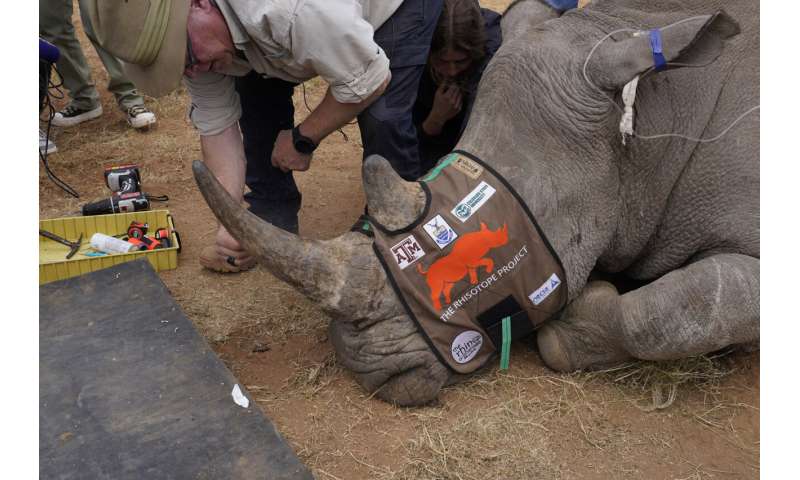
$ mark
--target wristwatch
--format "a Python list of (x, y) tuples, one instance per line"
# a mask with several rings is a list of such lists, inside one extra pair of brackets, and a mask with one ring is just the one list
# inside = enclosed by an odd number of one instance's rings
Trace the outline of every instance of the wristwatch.
[(300, 153), (308, 155), (313, 153), (317, 146), (311, 139), (301, 134), (298, 125), (292, 129), (292, 139), (295, 150)]

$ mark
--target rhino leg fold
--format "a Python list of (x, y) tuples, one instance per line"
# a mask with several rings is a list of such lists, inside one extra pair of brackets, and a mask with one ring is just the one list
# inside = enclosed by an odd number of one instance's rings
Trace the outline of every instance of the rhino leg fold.
[(731, 254), (711, 255), (667, 274), (652, 283), (621, 296), (607, 282), (591, 282), (578, 299), (571, 304), (559, 318), (541, 329), (537, 340), (543, 361), (555, 370), (568, 371), (585, 368), (600, 368), (619, 363), (631, 357), (646, 360), (671, 360), (708, 353), (736, 344), (757, 344), (760, 334), (759, 318), (760, 286), (759, 260), (745, 255)]
[(450, 374), (446, 367), (440, 363), (408, 317), (402, 315), (393, 318), (363, 323), (337, 320), (333, 320), (330, 325), (330, 338), (334, 347), (339, 363), (352, 372), (357, 382), (368, 392), (373, 393), (382, 400), (401, 406), (414, 406), (426, 404), (434, 400), (442, 388), (450, 379)]

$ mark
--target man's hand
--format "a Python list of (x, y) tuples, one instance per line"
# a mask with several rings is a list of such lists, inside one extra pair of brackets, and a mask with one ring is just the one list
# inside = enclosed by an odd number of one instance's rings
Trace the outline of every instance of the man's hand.
[(220, 225), (217, 232), (215, 240), (215, 249), (218, 254), (223, 257), (233, 257), (236, 266), (248, 266), (254, 263), (253, 257), (246, 251), (242, 248), (238, 241), (231, 236), (225, 228), (224, 226)]
[(292, 138), (291, 130), (281, 130), (278, 135), (273, 150), (271, 160), (272, 165), (280, 169), (284, 172), (295, 171), (305, 171), (309, 169), (313, 154), (302, 154), (295, 149)]
[(462, 107), (462, 95), (460, 90), (457, 86), (442, 84), (437, 89), (431, 111), (423, 124), (423, 128), (427, 134), (432, 136), (439, 135), (445, 123), (459, 113)]

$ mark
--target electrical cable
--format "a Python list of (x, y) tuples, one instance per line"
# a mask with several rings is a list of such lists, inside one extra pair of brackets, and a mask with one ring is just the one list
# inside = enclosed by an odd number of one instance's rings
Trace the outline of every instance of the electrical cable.
[[(305, 82), (301, 83), (303, 95), (303, 100), (306, 108), (309, 113), (313, 111), (312, 110), (309, 105), (307, 100)], [(342, 129), (343, 127), (336, 130), (342, 135), (345, 142), (349, 142), (349, 138), (346, 133)], [(346, 126), (357, 124), (357, 120), (354, 120), (346, 124)], [(359, 144), (362, 148), (364, 146)]]
[[(53, 82), (52, 77), (48, 80), (48, 85), (44, 100), (47, 112), (47, 125), (45, 133), (46, 135), (44, 150), (40, 149), (40, 157), (47, 175), (54, 184), (70, 195), (76, 198), (80, 197), (77, 191), (53, 173), (49, 166), (47, 149), (49, 149), (51, 127), (56, 111), (51, 99), (63, 99), (65, 96), (61, 89), (63, 85), (63, 78), (54, 63), (49, 66), (58, 76), (60, 83), (57, 84)], [(58, 93), (59, 95), (51, 94), (51, 89)]]

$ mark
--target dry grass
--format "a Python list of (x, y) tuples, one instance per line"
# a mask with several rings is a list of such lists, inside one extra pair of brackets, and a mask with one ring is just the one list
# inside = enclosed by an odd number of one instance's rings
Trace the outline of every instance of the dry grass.
[(728, 357), (731, 353), (731, 349), (714, 355), (692, 357), (673, 361), (657, 362), (640, 361), (627, 363), (610, 369), (593, 372), (587, 375), (600, 377), (621, 387), (622, 392), (628, 396), (650, 396), (650, 403), (638, 407), (645, 411), (663, 410), (671, 406), (677, 398), (679, 387), (698, 389), (712, 396), (719, 396), (720, 381), (732, 373), (734, 368)]
[(330, 352), (321, 362), (315, 362), (300, 364), (295, 361), (295, 366), (294, 375), (288, 380), (289, 387), (307, 398), (312, 398), (322, 390), (326, 389), (330, 384), (342, 370), (337, 364), (334, 353)]
[[(559, 455), (563, 431), (576, 431), (581, 433), (569, 449), (587, 454), (623, 459), (645, 445), (669, 446), (669, 441), (656, 433), (647, 438), (631, 432), (614, 417), (613, 406), (629, 410), (631, 402), (644, 412), (668, 411), (696, 420), (726, 436), (732, 445), (752, 457), (753, 469), (757, 470), (757, 449), (740, 440), (732, 419), (743, 409), (755, 409), (750, 405), (725, 403), (721, 399), (721, 384), (734, 370), (725, 354), (714, 357), (699, 357), (672, 362), (636, 362), (606, 371), (560, 375), (548, 374), (528, 376), (513, 367), (506, 373), (495, 370), (478, 375), (462, 384), (450, 387), (445, 392), (446, 404), (419, 410), (410, 414), (419, 422), (416, 435), (404, 445), (406, 462), (395, 470), (371, 469), (372, 476), (384, 480), (424, 479), (481, 479), (499, 476), (510, 479), (583, 477), (575, 471), (573, 460)], [(681, 403), (678, 386), (693, 394), (700, 392), (707, 396), (707, 408)], [(687, 478), (710, 478), (721, 471), (687, 463), (692, 468)], [(636, 464), (621, 465), (614, 476), (635, 478), (642, 474)], [(484, 403), (481, 408), (463, 412), (456, 406), (468, 399)], [(651, 404), (642, 405), (642, 397), (651, 396)]]

